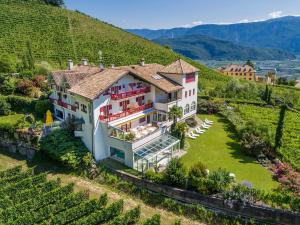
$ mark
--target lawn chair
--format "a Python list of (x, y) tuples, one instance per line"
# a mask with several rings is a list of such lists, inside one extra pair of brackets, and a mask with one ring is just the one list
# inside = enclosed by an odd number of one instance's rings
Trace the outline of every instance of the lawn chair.
[(205, 133), (205, 130), (203, 130), (199, 127), (198, 127), (195, 129), (196, 133), (201, 134)]
[(201, 136), (199, 134), (195, 134), (192, 130), (190, 133), (190, 134), (195, 137)]
[(192, 139), (196, 139), (196, 137), (192, 136), (189, 132), (188, 137)]
[(213, 123), (214, 122), (207, 119), (206, 118), (204, 122), (207, 124), (212, 125)]

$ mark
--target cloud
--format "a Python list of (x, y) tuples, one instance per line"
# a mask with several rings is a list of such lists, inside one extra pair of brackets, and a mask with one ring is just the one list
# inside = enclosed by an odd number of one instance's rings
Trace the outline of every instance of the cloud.
[(201, 25), (205, 23), (202, 21), (194, 21), (193, 23), (192, 21), (192, 25), (197, 25), (195, 26), (200, 25)]
[(284, 16), (282, 11), (275, 11), (270, 13), (269, 12), (269, 17), (273, 19), (278, 18)]

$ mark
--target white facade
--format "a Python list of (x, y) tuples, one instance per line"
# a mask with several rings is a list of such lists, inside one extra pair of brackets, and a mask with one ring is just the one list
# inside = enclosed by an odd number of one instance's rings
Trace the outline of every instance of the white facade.
[[(182, 88), (173, 92), (167, 93), (154, 85), (130, 74), (126, 75), (111, 85), (95, 99), (90, 100), (75, 94), (71, 94), (56, 87), (51, 97), (54, 106), (55, 116), (61, 120), (66, 120), (69, 116), (82, 121), (75, 131), (75, 136), (80, 137), (87, 147), (93, 154), (97, 161), (111, 157), (120, 161), (129, 167), (138, 169), (142, 171), (152, 165), (153, 161), (149, 159), (146, 161), (142, 160), (138, 154), (143, 147), (160, 140), (165, 141), (166, 144), (165, 149), (158, 149), (157, 144), (151, 154), (156, 158), (156, 162), (164, 160), (164, 155), (173, 154), (173, 150), (177, 150), (179, 141), (167, 136), (172, 122), (167, 115), (171, 107), (176, 106), (181, 107), (183, 111), (183, 117), (179, 120), (184, 120), (196, 114), (197, 99), (198, 73), (191, 74), (162, 74), (167, 78), (179, 84)], [(162, 154), (159, 154), (161, 150), (169, 150)], [(121, 94), (128, 93), (128, 96)]]

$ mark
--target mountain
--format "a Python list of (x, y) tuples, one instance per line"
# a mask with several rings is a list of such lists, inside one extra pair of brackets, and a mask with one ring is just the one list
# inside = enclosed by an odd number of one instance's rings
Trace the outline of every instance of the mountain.
[(227, 25), (201, 25), (190, 28), (178, 28), (157, 30), (139, 29), (132, 29), (128, 31), (148, 39), (169, 38), (190, 35), (206, 35), (211, 37), (236, 43), (251, 47), (268, 48), (272, 48), (279, 49), (290, 52), (294, 54), (300, 54), (300, 17), (290, 16), (257, 22), (233, 24)]
[(153, 41), (162, 45), (167, 46), (171, 48), (176, 52), (195, 60), (245, 60), (249, 59), (254, 60), (275, 60), (294, 59), (297, 57), (292, 54), (281, 50), (262, 48), (257, 48), (247, 47), (232, 43), (232, 42), (215, 39), (205, 35), (191, 35), (187, 36), (183, 36), (175, 38), (164, 38), (154, 39)]

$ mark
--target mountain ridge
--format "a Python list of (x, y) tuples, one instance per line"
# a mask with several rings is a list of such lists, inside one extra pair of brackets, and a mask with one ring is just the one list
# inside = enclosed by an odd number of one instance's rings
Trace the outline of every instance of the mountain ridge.
[(232, 42), (238, 44), (250, 47), (271, 48), (279, 49), (285, 51), (295, 54), (300, 54), (300, 28), (300, 17), (296, 16), (288, 16), (279, 18), (255, 22), (231, 24), (222, 25), (218, 24), (208, 24), (200, 25), (190, 28), (178, 28), (154, 30), (146, 29), (126, 29), (128, 31), (145, 38), (152, 40), (152, 39), (176, 37), (188, 35), (206, 35), (214, 38)]
[(296, 59), (296, 56), (290, 53), (281, 50), (273, 49), (261, 48), (257, 48), (247, 47), (230, 42), (209, 37), (205, 35), (190, 35), (174, 38), (163, 38), (155, 39), (151, 40), (164, 46), (168, 46), (176, 52), (192, 59), (197, 60), (249, 60), (277, 60)]

